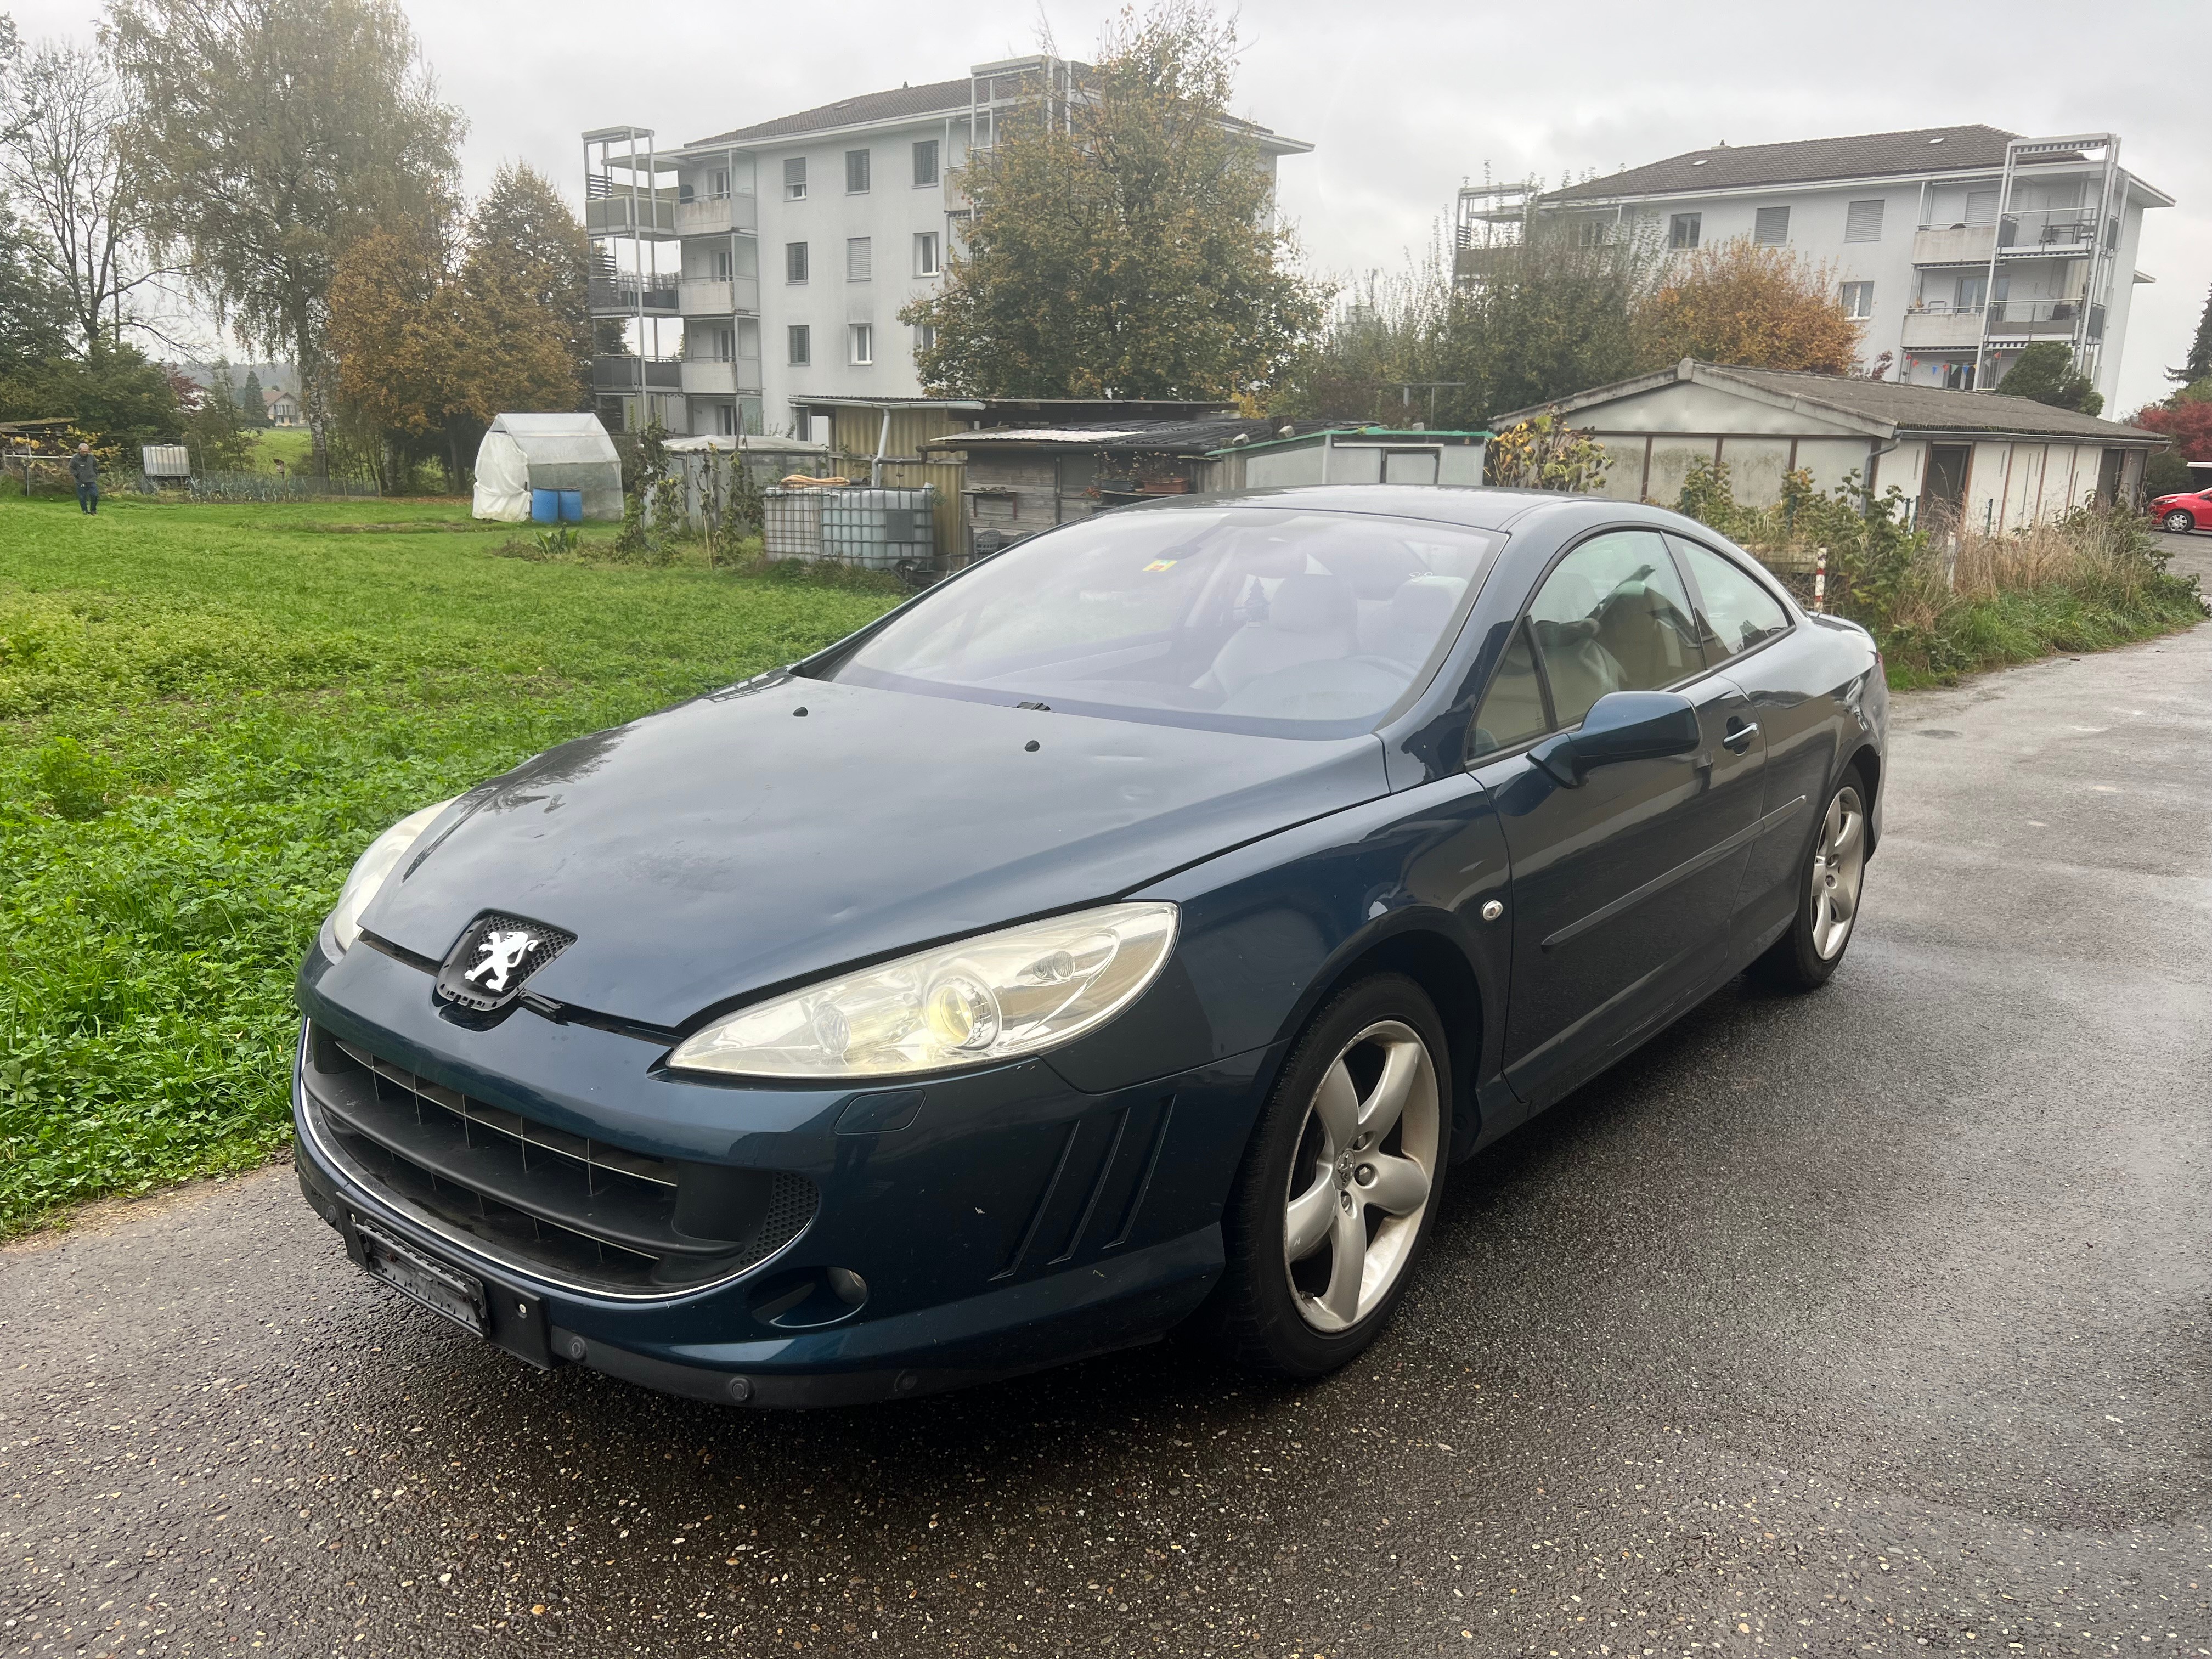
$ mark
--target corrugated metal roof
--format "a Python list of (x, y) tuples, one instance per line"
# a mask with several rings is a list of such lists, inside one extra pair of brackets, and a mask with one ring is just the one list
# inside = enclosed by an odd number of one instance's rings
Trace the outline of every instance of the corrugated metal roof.
[(1279, 419), (1226, 417), (1199, 420), (1130, 421), (994, 429), (951, 434), (930, 441), (925, 448), (988, 451), (997, 447), (1087, 447), (1131, 453), (1202, 455), (1227, 446), (1241, 436), (1248, 441), (1279, 435), (1281, 428), (1291, 425), (1300, 434), (1324, 429), (1334, 423), (1317, 421), (1291, 422)]
[(1895, 430), (2086, 439), (2117, 443), (2164, 440), (2144, 429), (1995, 392), (1972, 392), (1807, 373), (1705, 364), (1686, 360), (1669, 369), (1580, 392), (1552, 404), (1508, 412), (1492, 418), (1498, 428), (1554, 408), (1572, 419), (1591, 408), (1674, 383), (1694, 380), (1724, 391), (1735, 386)]
[(1547, 193), (1542, 200), (1564, 203), (1675, 192), (1724, 191), (1735, 188), (1862, 177), (1878, 177), (2002, 167), (2007, 141), (2019, 136), (1985, 125), (1973, 125), (1748, 146), (1721, 146), (1691, 152)]

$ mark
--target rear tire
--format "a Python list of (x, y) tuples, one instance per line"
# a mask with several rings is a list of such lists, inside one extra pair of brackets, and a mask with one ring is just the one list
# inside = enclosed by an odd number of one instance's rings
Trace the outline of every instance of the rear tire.
[(1754, 971), (1769, 983), (1784, 991), (1805, 992), (1824, 986), (1840, 963), (1854, 932), (1862, 894), (1869, 830), (1864, 779), (1855, 766), (1829, 796), (1800, 869), (1798, 908), (1790, 929), (1754, 963)]
[(1215, 1341), (1234, 1364), (1259, 1374), (1296, 1379), (1317, 1378), (1346, 1364), (1376, 1340), (1403, 1294), (1438, 1206), (1449, 1153), (1451, 1080), (1442, 1024), (1429, 997), (1411, 978), (1388, 973), (1356, 981), (1329, 1001), (1301, 1034), (1261, 1114), (1224, 1211), (1225, 1275), (1208, 1311)]
[(2194, 515), (2185, 510), (2177, 509), (2167, 514), (2163, 521), (2163, 527), (2170, 532), (2185, 535), (2195, 528)]

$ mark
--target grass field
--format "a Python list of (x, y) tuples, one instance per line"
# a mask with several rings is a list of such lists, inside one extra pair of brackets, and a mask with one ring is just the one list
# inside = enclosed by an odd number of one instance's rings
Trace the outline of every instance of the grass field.
[(459, 504), (396, 501), (269, 506), (167, 506), (112, 498), (88, 520), (69, 500), (0, 501), (0, 1237), (82, 1200), (263, 1160), (285, 1137), (292, 974), (354, 856), (386, 824), (555, 742), (616, 723), (804, 653), (880, 612), (887, 595), (685, 567), (648, 568), (500, 556), (513, 531), (471, 525)]

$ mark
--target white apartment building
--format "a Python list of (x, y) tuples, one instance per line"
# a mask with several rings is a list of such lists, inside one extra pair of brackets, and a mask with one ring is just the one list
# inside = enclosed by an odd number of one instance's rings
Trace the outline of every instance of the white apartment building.
[[(594, 245), (590, 288), (594, 319), (620, 327), (628, 349), (594, 358), (593, 389), (608, 424), (633, 429), (653, 414), (671, 433), (786, 432), (808, 436), (796, 404), (826, 398), (895, 400), (922, 394), (914, 358), (915, 331), (897, 313), (940, 282), (951, 240), (969, 214), (958, 179), (971, 149), (988, 147), (1006, 110), (1042, 94), (1058, 107), (1079, 96), (1084, 65), (1041, 55), (973, 66), (965, 77), (861, 95), (660, 150), (650, 129), (621, 126), (586, 132), (586, 228)], [(1279, 155), (1310, 151), (1311, 145), (1248, 126), (1271, 173)]]
[(2154, 280), (2135, 268), (2143, 212), (2174, 199), (2119, 167), (2120, 139), (2109, 133), (2024, 137), (1981, 125), (1695, 151), (1540, 195), (1485, 186), (1461, 191), (1457, 266), (1464, 279), (1479, 280), (1486, 241), (1505, 234), (1526, 214), (1563, 217), (1583, 236), (1610, 236), (1636, 224), (1674, 251), (1743, 237), (1796, 250), (1834, 267), (1844, 306), (1864, 323), (1863, 370), (1888, 359), (1882, 379), (1957, 389), (1996, 388), (2022, 349), (2044, 339), (2064, 342), (2109, 404), (2116, 393), (2133, 285)]

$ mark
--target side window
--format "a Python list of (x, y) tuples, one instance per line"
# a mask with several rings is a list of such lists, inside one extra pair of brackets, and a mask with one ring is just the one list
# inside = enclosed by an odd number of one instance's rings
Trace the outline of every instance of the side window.
[(1701, 596), (1708, 653), (1714, 656), (1734, 655), (1790, 628), (1787, 611), (1759, 583), (1731, 561), (1697, 544), (1674, 538), (1674, 545), (1683, 553)]
[(1705, 665), (1687, 599), (1663, 540), (1655, 531), (1609, 532), (1582, 543), (1553, 568), (1528, 608), (1529, 628), (1552, 700), (1553, 720), (1562, 728), (1578, 725), (1599, 697), (1618, 690), (1659, 689), (1701, 671)]
[(1550, 726), (1526, 624), (1516, 626), (1512, 641), (1503, 658), (1477, 713), (1468, 751), (1470, 763), (1491, 752), (1511, 747), (1543, 734)]

